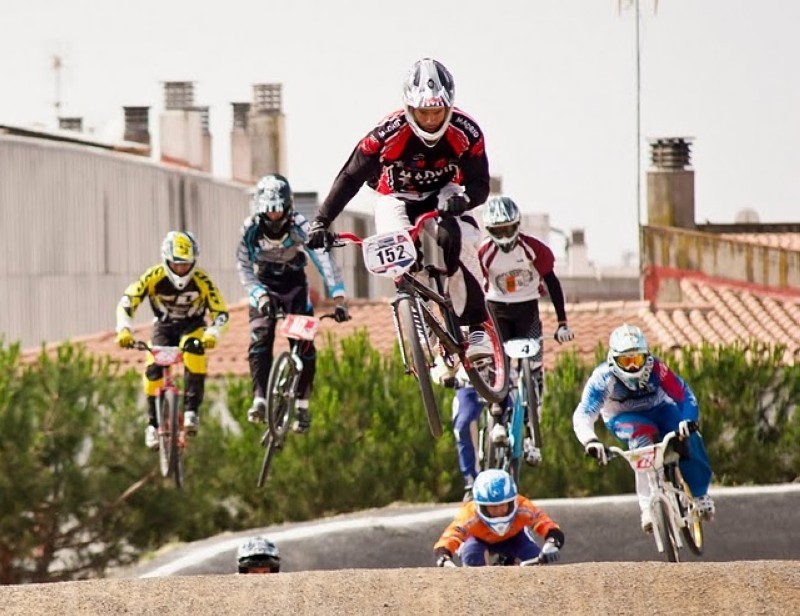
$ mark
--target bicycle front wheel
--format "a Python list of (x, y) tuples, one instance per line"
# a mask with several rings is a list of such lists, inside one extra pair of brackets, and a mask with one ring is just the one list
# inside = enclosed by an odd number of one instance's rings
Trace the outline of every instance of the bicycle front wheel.
[(176, 392), (172, 391), (168, 391), (165, 396), (169, 400), (170, 414), (170, 472), (173, 477), (177, 488), (182, 488), (184, 484), (184, 475), (183, 452), (181, 439), (183, 439), (179, 405)]
[(259, 488), (263, 486), (267, 477), (272, 459), (278, 447), (278, 443), (268, 427), (264, 432), (261, 441), (262, 446), (265, 447), (265, 451), (258, 479), (257, 485)]
[(693, 503), (693, 498), (677, 464), (665, 466), (665, 476), (674, 488), (679, 512), (685, 523), (680, 530), (689, 548), (695, 555), (699, 556), (703, 554), (704, 546), (702, 520)]
[[(156, 399), (156, 412), (158, 424), (159, 456), (159, 466), (162, 477), (168, 477), (170, 473), (170, 468), (171, 442), (170, 437), (171, 431), (171, 407), (175, 400), (174, 392), (163, 392)], [(167, 399), (167, 393), (172, 393)]]
[(674, 531), (670, 522), (671, 518), (671, 513), (668, 505), (664, 501), (659, 501), (654, 514), (654, 524), (662, 545), (666, 557), (669, 562), (679, 562), (679, 555), (677, 539), (674, 535)]
[(530, 363), (527, 359), (522, 361), (524, 397), (523, 403), (526, 408), (528, 420), (532, 438), (534, 442), (534, 446), (540, 449), (543, 447), (540, 422), (541, 403), (539, 387)]
[(478, 393), (489, 403), (502, 403), (508, 391), (508, 363), (499, 334), (499, 330), (493, 314), (489, 310), (489, 316), (483, 324), (485, 333), (492, 347), (492, 355), (469, 363), (469, 367), (466, 371), (470, 381)]
[(268, 426), (276, 442), (280, 444), (287, 428), (291, 412), (291, 406), (294, 399), (296, 382), (299, 375), (290, 351), (284, 351), (274, 360), (269, 375), (267, 393), (267, 407), (266, 411)]
[(396, 309), (401, 326), (401, 342), (410, 353), (406, 352), (406, 356), (410, 362), (412, 370), (415, 374), (418, 382), (431, 433), (435, 439), (442, 435), (442, 426), (439, 412), (433, 389), (427, 358), (426, 350), (422, 348), (421, 334), (417, 327), (419, 316), (411, 298), (404, 298), (398, 301)]

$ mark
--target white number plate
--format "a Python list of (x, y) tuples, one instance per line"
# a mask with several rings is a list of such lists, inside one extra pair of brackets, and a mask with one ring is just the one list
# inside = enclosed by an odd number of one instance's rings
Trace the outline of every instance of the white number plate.
[(512, 358), (521, 358), (534, 357), (538, 354), (541, 347), (539, 340), (535, 338), (517, 338), (506, 341), (504, 344), (505, 354)]
[(319, 325), (319, 320), (312, 316), (292, 314), (287, 314), (280, 327), (281, 334), (289, 338), (313, 341), (316, 335)]
[(408, 271), (416, 261), (417, 255), (415, 245), (408, 231), (395, 231), (388, 233), (375, 235), (365, 239), (362, 247), (365, 265), (369, 272), (379, 276), (396, 277)]

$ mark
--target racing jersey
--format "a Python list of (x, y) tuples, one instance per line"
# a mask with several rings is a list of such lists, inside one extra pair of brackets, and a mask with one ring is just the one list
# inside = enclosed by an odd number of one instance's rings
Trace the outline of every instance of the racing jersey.
[(533, 236), (519, 233), (515, 246), (508, 252), (503, 251), (487, 236), (480, 245), (478, 254), (484, 280), (484, 288), (487, 300), (508, 303), (518, 303), (538, 299), (544, 295), (544, 284), (543, 277), (553, 271), (555, 260), (554, 254), (548, 246)]
[(461, 110), (454, 108), (449, 124), (443, 136), (433, 147), (429, 146), (414, 133), (403, 110), (396, 111), (379, 122), (358, 144), (336, 178), (330, 192), (320, 207), (319, 218), (328, 224), (336, 218), (365, 183), (381, 194), (390, 194), (408, 202), (425, 201), (450, 183), (463, 185), (471, 207), (476, 207), (485, 201), (489, 193), (489, 172), (483, 133), (475, 121)]
[(286, 293), (307, 283), (305, 271), (308, 257), (313, 262), (322, 277), (329, 296), (338, 297), (346, 295), (341, 271), (329, 252), (322, 250), (307, 250), (305, 246), (310, 225), (306, 218), (295, 211), (287, 232), (278, 239), (270, 239), (259, 224), (259, 216), (251, 216), (245, 219), (237, 253), (239, 277), (249, 296), (251, 305), (257, 307), (259, 298), (270, 290), (278, 294)]
[(615, 416), (624, 413), (646, 412), (662, 404), (673, 404), (678, 406), (684, 420), (698, 421), (698, 407), (696, 398), (689, 386), (664, 363), (651, 355), (652, 367), (647, 378), (636, 391), (631, 390), (615, 377), (609, 364), (604, 362), (594, 370), (583, 391), (581, 399), (573, 414), (573, 427), (578, 440), (584, 445), (597, 437), (593, 427), (599, 415), (606, 422)]
[(471, 501), (461, 506), (454, 519), (446, 529), (434, 546), (434, 550), (440, 547), (447, 549), (451, 554), (455, 554), (459, 547), (471, 536), (486, 543), (493, 544), (504, 541), (518, 534), (527, 528), (544, 538), (552, 530), (560, 530), (558, 525), (543, 511), (536, 506), (530, 499), (518, 494), (516, 498), (517, 512), (506, 533), (502, 535), (496, 534), (479, 516), (477, 510), (478, 505)]
[(225, 302), (213, 281), (202, 269), (196, 268), (184, 289), (177, 290), (168, 277), (164, 264), (158, 264), (145, 271), (140, 278), (133, 283), (125, 290), (117, 308), (117, 331), (127, 328), (131, 330), (135, 313), (145, 297), (149, 300), (156, 321), (164, 323), (197, 322), (198, 327), (203, 326), (207, 312), (212, 324), (207, 328), (212, 335), (218, 336), (227, 328), (229, 316)]

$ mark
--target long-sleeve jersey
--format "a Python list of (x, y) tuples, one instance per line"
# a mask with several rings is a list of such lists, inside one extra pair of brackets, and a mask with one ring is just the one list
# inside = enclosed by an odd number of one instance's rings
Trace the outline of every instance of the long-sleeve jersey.
[(407, 120), (403, 110), (396, 111), (379, 122), (358, 144), (337, 176), (328, 195), (319, 209), (319, 217), (328, 224), (335, 219), (366, 182), (380, 194), (390, 194), (408, 202), (424, 201), (450, 183), (463, 185), (472, 208), (482, 204), (489, 195), (489, 172), (483, 133), (475, 121), (461, 110), (454, 108), (447, 128), (441, 139), (432, 148), (425, 144), (413, 131)]
[(346, 295), (342, 273), (330, 253), (323, 250), (307, 250), (305, 246), (310, 225), (305, 217), (295, 211), (287, 234), (277, 239), (270, 239), (260, 226), (258, 216), (248, 217), (244, 223), (237, 254), (239, 277), (249, 296), (251, 305), (257, 307), (259, 298), (270, 290), (277, 293), (285, 293), (307, 283), (305, 269), (309, 257), (320, 273), (330, 297), (340, 297)]
[(117, 321), (117, 331), (126, 328), (131, 329), (135, 312), (145, 298), (149, 300), (155, 319), (163, 323), (179, 323), (183, 321), (204, 321), (207, 314), (210, 318), (209, 330), (215, 335), (222, 334), (227, 327), (229, 315), (221, 294), (212, 280), (202, 269), (196, 268), (184, 289), (177, 290), (170, 280), (163, 264), (158, 264), (145, 271), (140, 278), (128, 286), (118, 304), (116, 313)]
[(546, 537), (550, 531), (560, 530), (559, 526), (542, 510), (535, 505), (530, 499), (518, 494), (516, 498), (517, 512), (505, 534), (499, 535), (492, 531), (486, 523), (478, 516), (477, 505), (473, 502), (468, 502), (461, 506), (454, 519), (446, 529), (434, 546), (434, 550), (441, 547), (447, 549), (451, 554), (455, 554), (459, 547), (471, 536), (490, 544), (495, 544), (515, 536), (526, 529), (530, 529), (542, 537)]
[(533, 236), (520, 232), (515, 245), (508, 253), (501, 250), (490, 237), (485, 238), (480, 245), (478, 253), (487, 300), (504, 303), (519, 303), (538, 299), (543, 296), (546, 286), (560, 322), (566, 320), (563, 292), (559, 281), (554, 272), (555, 257), (551, 249), (541, 241)]
[(673, 404), (678, 406), (684, 420), (696, 421), (698, 417), (698, 407), (696, 398), (689, 386), (664, 363), (656, 357), (651, 357), (653, 364), (647, 380), (635, 391), (628, 389), (613, 373), (610, 365), (606, 363), (599, 365), (593, 372), (585, 387), (580, 401), (573, 414), (573, 427), (577, 438), (583, 445), (596, 438), (594, 425), (599, 415), (606, 422), (615, 416), (624, 413), (646, 412), (661, 404)]

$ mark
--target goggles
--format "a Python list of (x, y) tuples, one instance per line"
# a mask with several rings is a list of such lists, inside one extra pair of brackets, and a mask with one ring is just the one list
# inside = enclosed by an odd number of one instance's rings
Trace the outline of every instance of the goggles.
[(623, 370), (627, 372), (635, 372), (641, 369), (645, 364), (648, 356), (644, 353), (636, 353), (634, 354), (627, 354), (614, 357), (615, 363)]
[(518, 231), (519, 225), (518, 223), (514, 223), (510, 224), (500, 226), (487, 227), (487, 232), (493, 237), (500, 239), (506, 239), (513, 238)]

